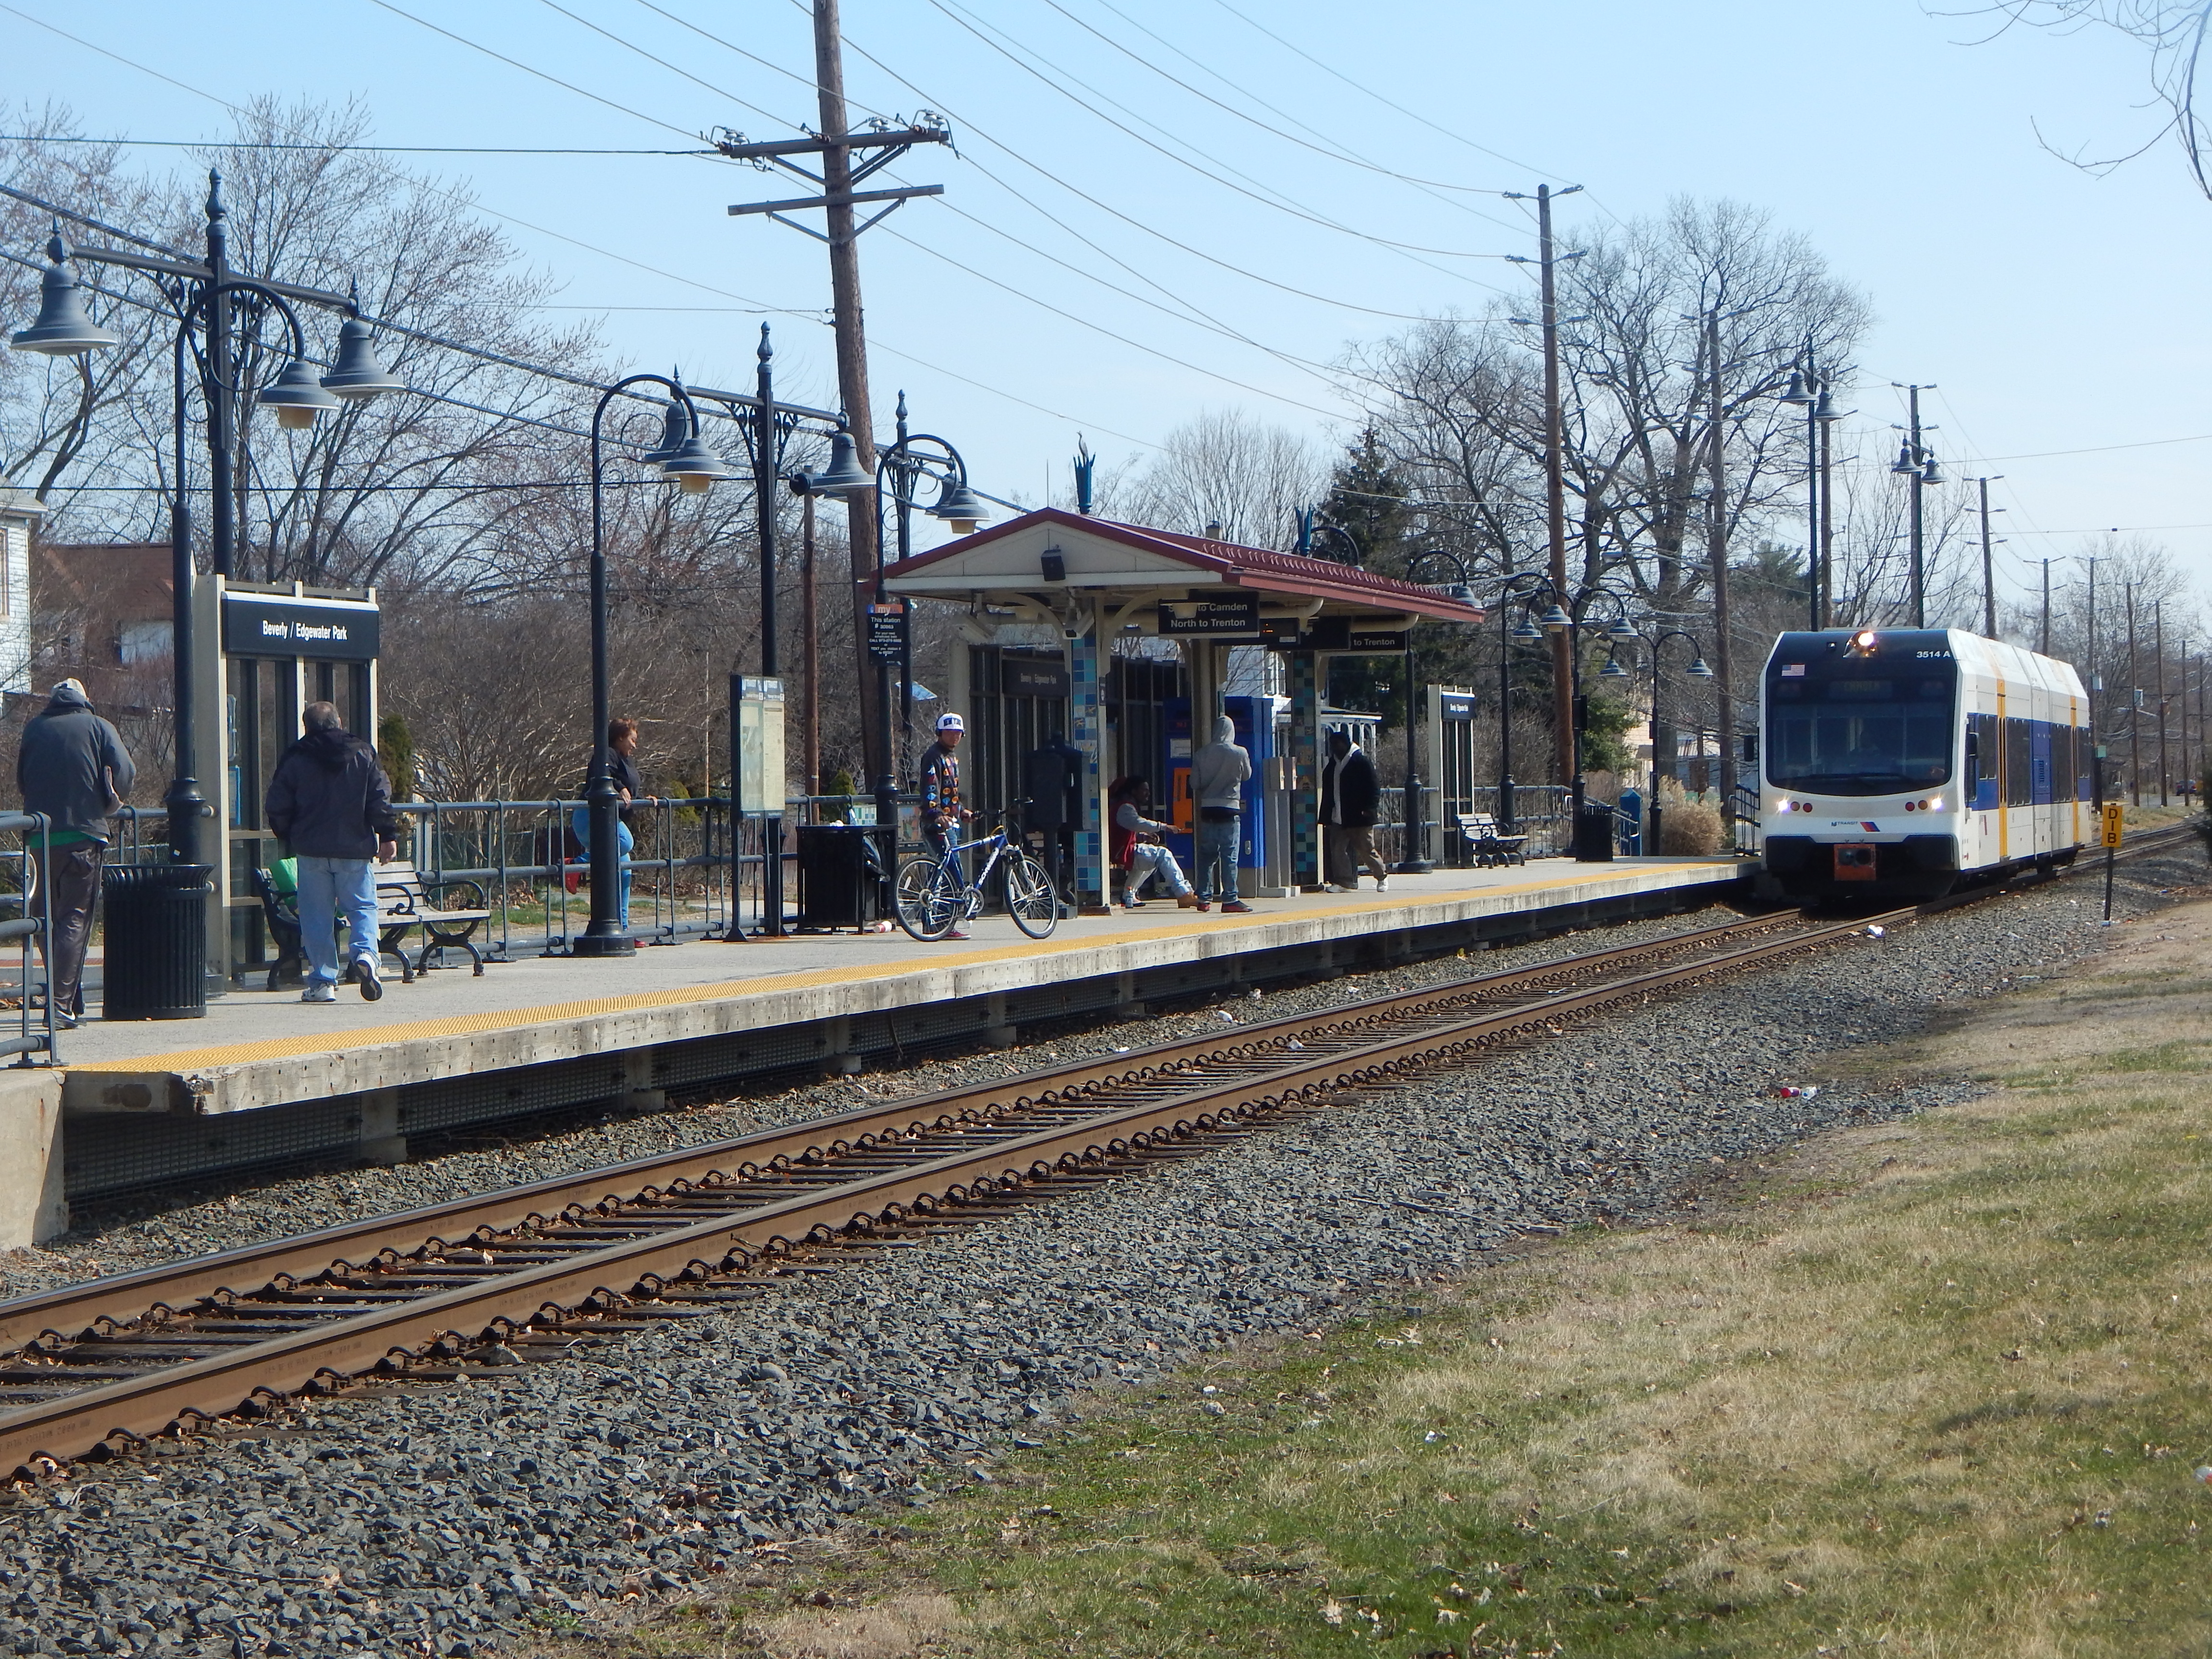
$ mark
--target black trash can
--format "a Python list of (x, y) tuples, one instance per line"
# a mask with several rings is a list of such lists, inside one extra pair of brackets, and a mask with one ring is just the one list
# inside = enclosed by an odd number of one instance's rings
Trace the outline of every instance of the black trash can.
[(205, 1017), (206, 1010), (206, 925), (211, 865), (122, 864), (106, 866), (101, 878), (104, 921), (103, 1017), (109, 1020), (170, 1019)]
[(1573, 857), (1579, 862), (1609, 862), (1615, 858), (1615, 810), (1610, 803), (1583, 802), (1573, 827)]
[(796, 831), (799, 892), (799, 928), (813, 931), (869, 927), (881, 915), (880, 895), (883, 877), (875, 846), (876, 832), (866, 825), (800, 825)]

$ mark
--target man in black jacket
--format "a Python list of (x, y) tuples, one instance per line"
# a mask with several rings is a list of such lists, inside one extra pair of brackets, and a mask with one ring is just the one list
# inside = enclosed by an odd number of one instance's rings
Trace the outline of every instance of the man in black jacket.
[(39, 879), (52, 907), (53, 936), (45, 945), (51, 1000), (57, 1024), (70, 1027), (82, 1013), (82, 971), (108, 840), (108, 819), (134, 784), (134, 767), (113, 726), (94, 712), (82, 684), (72, 678), (55, 685), (47, 706), (27, 725), (19, 751), (17, 775), (26, 811), (46, 814), (51, 826), (46, 853), (37, 859)]
[(1388, 868), (1373, 846), (1372, 828), (1377, 819), (1380, 798), (1379, 777), (1371, 758), (1340, 728), (1328, 732), (1328, 761), (1322, 770), (1320, 816), (1323, 826), (1326, 890), (1341, 892), (1357, 891), (1357, 868), (1363, 866), (1375, 876), (1377, 891), (1388, 890)]
[(392, 808), (389, 784), (369, 744), (343, 730), (334, 704), (317, 701), (303, 711), (304, 737), (289, 746), (276, 769), (266, 794), (266, 820), (295, 855), (302, 947), (309, 962), (302, 1002), (334, 1002), (337, 970), (336, 920), (342, 905), (349, 925), (349, 975), (366, 1000), (380, 998), (375, 894), (370, 871), (371, 856), (388, 860), (397, 855), (398, 818)]

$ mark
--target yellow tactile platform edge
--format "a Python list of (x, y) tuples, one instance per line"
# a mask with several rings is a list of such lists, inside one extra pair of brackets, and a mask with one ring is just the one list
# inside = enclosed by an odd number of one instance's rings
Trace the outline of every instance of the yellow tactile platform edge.
[[(1082, 950), (1279, 925), (1285, 917), (1257, 915), (1249, 921), (1190, 922), (1119, 932), (1107, 939), (1040, 942), (936, 953), (928, 957), (770, 974), (753, 978), (415, 1021), (64, 1066), (65, 1073), (102, 1074), (186, 1073), (221, 1066), (302, 1057), (349, 1048), (461, 1036), (842, 983)], [(1613, 872), (1597, 866), (1567, 877), (1468, 890), (1449, 897), (1433, 893), (1381, 896), (1350, 913), (1358, 915), (1443, 904), (1462, 896), (1501, 897), (1605, 880)], [(1638, 874), (1712, 868), (1706, 865), (1639, 866)]]

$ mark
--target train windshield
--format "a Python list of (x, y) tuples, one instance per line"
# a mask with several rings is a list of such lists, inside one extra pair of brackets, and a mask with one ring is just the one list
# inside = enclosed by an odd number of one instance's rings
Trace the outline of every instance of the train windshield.
[(1949, 781), (1955, 744), (1955, 667), (1948, 662), (1881, 665), (1862, 659), (1837, 663), (1774, 665), (1767, 682), (1766, 771), (1771, 784), (1812, 793), (1861, 797), (1907, 792)]

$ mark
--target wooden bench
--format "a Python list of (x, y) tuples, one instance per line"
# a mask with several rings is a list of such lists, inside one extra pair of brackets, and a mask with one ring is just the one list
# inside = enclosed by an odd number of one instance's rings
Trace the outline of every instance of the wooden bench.
[(1486, 811), (1457, 815), (1462, 831), (1472, 848), (1478, 867), (1489, 867), (1516, 864), (1526, 865), (1526, 834), (1500, 834), (1495, 816)]
[[(379, 955), (392, 955), (401, 965), (403, 983), (411, 983), (429, 967), (431, 956), (450, 948), (465, 951), (477, 976), (483, 974), (483, 957), (471, 937), (489, 916), (481, 886), (471, 879), (429, 884), (413, 866), (394, 863), (371, 866), (378, 907)], [(283, 983), (297, 982), (304, 963), (296, 895), (279, 892), (272, 871), (256, 867), (250, 875), (278, 956), (267, 975), (266, 988), (272, 992)], [(408, 933), (420, 928), (422, 945), (411, 960), (404, 946)], [(452, 908), (451, 900), (473, 896), (477, 908)]]

